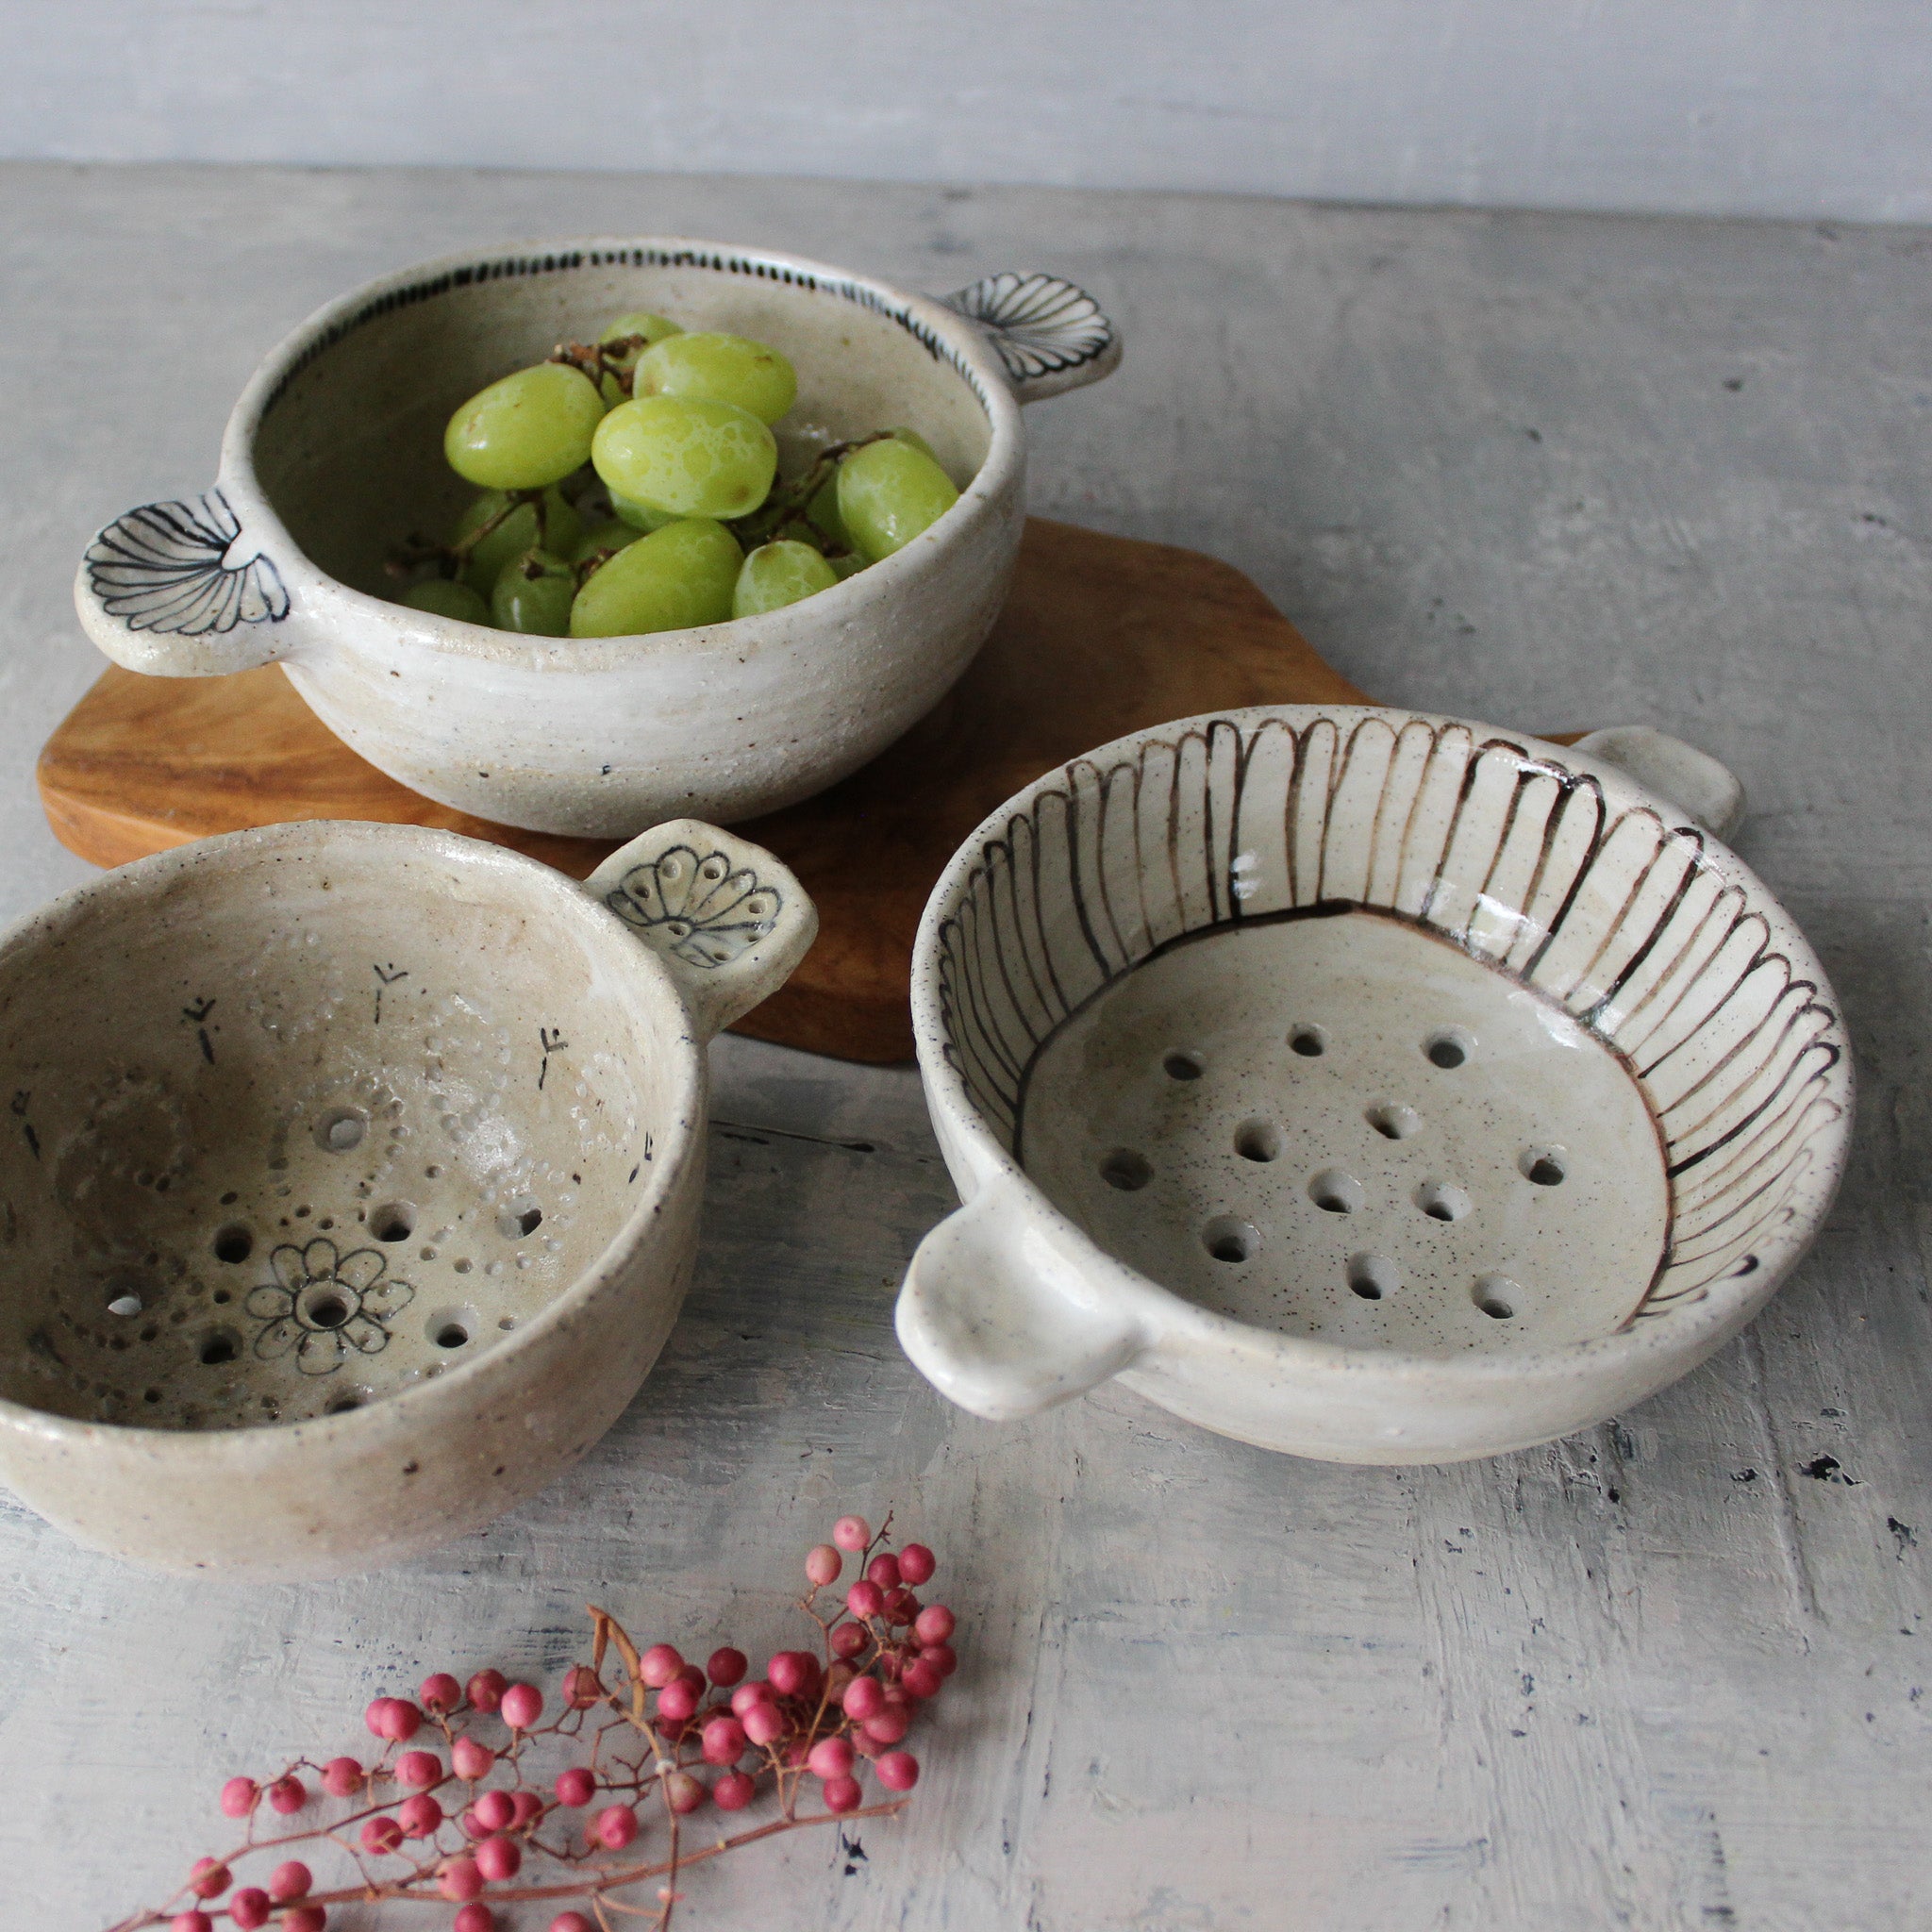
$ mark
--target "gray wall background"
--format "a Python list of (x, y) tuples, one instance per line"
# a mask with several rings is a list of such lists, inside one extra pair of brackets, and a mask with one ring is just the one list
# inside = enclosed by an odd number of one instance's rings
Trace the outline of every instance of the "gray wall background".
[(1338, 200), (1932, 221), (1932, 6), (1925, 0), (0, 0), (0, 153), (12, 158), (542, 167), (1213, 191)]

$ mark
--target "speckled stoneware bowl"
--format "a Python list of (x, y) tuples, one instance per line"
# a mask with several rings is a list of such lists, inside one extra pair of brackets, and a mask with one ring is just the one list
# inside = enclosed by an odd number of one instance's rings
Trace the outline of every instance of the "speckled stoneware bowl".
[(81, 1542), (158, 1568), (270, 1579), (367, 1571), (477, 1526), (535, 1491), (603, 1434), (639, 1388), (674, 1322), (692, 1266), (705, 1161), (706, 1041), (785, 979), (816, 930), (810, 901), (769, 853), (685, 820), (658, 828), (617, 852), (583, 888), (526, 858), (438, 830), (346, 823), (298, 824), (216, 839), (144, 860), (72, 891), (0, 941), (0, 1036), (10, 1106), (0, 1140), (0, 1481)]
[[(991, 1418), (1031, 1412), (1115, 1376), (1178, 1415), (1264, 1446), (1335, 1460), (1424, 1463), (1496, 1453), (1566, 1434), (1614, 1413), (1684, 1374), (1749, 1321), (1803, 1253), (1834, 1196), (1852, 1121), (1846, 1037), (1817, 959), (1758, 879), (1686, 811), (1634, 783), (1608, 757), (1405, 711), (1281, 707), (1186, 721), (1125, 738), (1046, 776), (985, 822), (933, 891), (916, 946), (913, 994), (919, 1058), (938, 1136), (965, 1205), (921, 1244), (899, 1299), (898, 1333), (916, 1364), (955, 1401)], [(1653, 733), (1601, 738), (1655, 771), (1696, 779), (1718, 808), (1738, 795), (1721, 767)]]
[[(216, 485), (200, 498), (142, 506), (105, 528), (89, 548), (75, 581), (76, 607), (90, 636), (121, 665), (163, 675), (209, 675), (277, 661), (322, 721), (369, 761), (421, 793), (485, 819), (549, 832), (623, 838), (675, 814), (730, 822), (782, 808), (831, 784), (882, 750), (939, 703), (980, 647), (1004, 600), (1024, 519), (1024, 439), (1018, 404), (1097, 379), (1118, 362), (1119, 339), (1090, 296), (1050, 275), (998, 274), (940, 300), (774, 251), (670, 239), (556, 242), (429, 261), (356, 290), (309, 318), (262, 362), (229, 418)], [(795, 607), (700, 629), (590, 641), (520, 637), (397, 606), (385, 560), (409, 532), (445, 530), (473, 493), (444, 464), (441, 434), (451, 411), (484, 385), (638, 308), (772, 342), (796, 365), (800, 400), (777, 431), (790, 470), (828, 441), (906, 424), (924, 435), (963, 492), (958, 504), (905, 550)]]

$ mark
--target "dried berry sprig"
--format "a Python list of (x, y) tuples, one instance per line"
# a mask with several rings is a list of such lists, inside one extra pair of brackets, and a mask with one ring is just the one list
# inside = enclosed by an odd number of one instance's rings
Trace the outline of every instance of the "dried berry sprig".
[[(641, 1649), (609, 1613), (591, 1606), (592, 1657), (564, 1674), (559, 1715), (545, 1723), (543, 1693), (493, 1669), (427, 1677), (414, 1699), (378, 1696), (364, 1713), (379, 1757), (294, 1760), (266, 1782), (237, 1775), (222, 1787), (221, 1810), (248, 1826), (243, 1842), (226, 1854), (198, 1858), (175, 1899), (123, 1920), (110, 1932), (215, 1932), (218, 1919), (239, 1931), (325, 1932), (334, 1906), (455, 1905), (451, 1932), (497, 1932), (502, 1907), (575, 1902), (551, 1921), (549, 1932), (615, 1932), (615, 1914), (669, 1931), (682, 1873), (724, 1853), (803, 1826), (896, 1814), (919, 1777), (919, 1761), (901, 1746), (921, 1704), (938, 1695), (957, 1666), (952, 1610), (916, 1597), (937, 1569), (931, 1550), (913, 1542), (893, 1553), (886, 1534), (849, 1515), (804, 1560), (810, 1589), (799, 1605), (819, 1629), (819, 1649), (777, 1651), (756, 1681), (744, 1652), (724, 1645), (699, 1669), (663, 1641)], [(690, 1821), (708, 1805), (735, 1815), (762, 1798), (775, 1802), (776, 1815), (749, 1829), (692, 1847)], [(286, 1855), (295, 1847), (330, 1848), (357, 1881), (319, 1890), (308, 1863)], [(342, 1802), (339, 1816), (264, 1832), (270, 1818), (295, 1818), (322, 1797)], [(850, 1555), (861, 1569), (841, 1601), (821, 1607)], [(237, 1884), (240, 1866), (279, 1859), (259, 1882)], [(536, 1761), (549, 1753), (568, 1759), (541, 1788)], [(648, 1818), (661, 1812), (662, 1845), (643, 1853)], [(868, 1805), (860, 1774), (867, 1763), (885, 1796)], [(659, 1880), (652, 1905), (621, 1895)], [(822, 1810), (800, 1808), (814, 1786)]]

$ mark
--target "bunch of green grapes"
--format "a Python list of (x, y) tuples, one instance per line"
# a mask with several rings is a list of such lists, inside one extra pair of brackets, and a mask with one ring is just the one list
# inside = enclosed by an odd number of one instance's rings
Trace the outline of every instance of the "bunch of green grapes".
[(444, 431), (444, 454), (456, 473), (480, 489), (445, 544), (415, 544), (391, 566), (400, 575), (436, 567), (401, 597), (411, 608), (523, 634), (589, 638), (689, 628), (774, 609), (815, 594), (906, 546), (956, 503), (958, 492), (929, 447), (912, 429), (894, 428), (824, 451), (804, 473), (781, 482), (774, 425), (794, 406), (796, 372), (778, 351), (743, 336), (691, 332), (657, 314), (632, 313), (616, 318), (594, 344), (565, 344), (548, 360), (493, 382), (457, 409)]

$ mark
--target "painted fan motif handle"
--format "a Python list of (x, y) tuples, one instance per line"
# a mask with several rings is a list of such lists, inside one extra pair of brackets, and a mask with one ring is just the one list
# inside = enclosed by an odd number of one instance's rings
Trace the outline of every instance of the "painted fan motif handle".
[(998, 354), (1011, 387), (1022, 404), (1040, 400), (1102, 379), (1118, 366), (1123, 349), (1118, 331), (1091, 296), (1063, 278), (1037, 273), (1004, 272), (987, 276), (941, 299), (943, 304), (980, 326)]
[(213, 675), (252, 668), (287, 656), (291, 640), (283, 626), (291, 604), (277, 565), (243, 528), (223, 491), (217, 487), (198, 498), (147, 504), (131, 510), (101, 529), (85, 553), (74, 586), (76, 608), (88, 635), (115, 661), (136, 672), (173, 676)]

